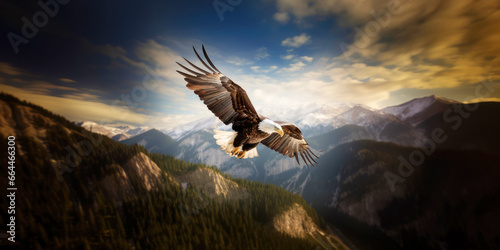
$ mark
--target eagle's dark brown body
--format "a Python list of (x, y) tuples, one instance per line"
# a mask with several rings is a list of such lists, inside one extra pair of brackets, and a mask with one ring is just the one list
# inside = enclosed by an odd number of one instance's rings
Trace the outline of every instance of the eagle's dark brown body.
[(243, 150), (248, 151), (256, 147), (259, 143), (265, 139), (270, 136), (270, 134), (259, 130), (257, 125), (261, 122), (259, 118), (257, 122), (253, 119), (245, 119), (241, 121), (235, 121), (233, 124), (232, 129), (238, 133), (238, 134), (233, 143), (234, 146), (237, 147), (242, 146)]

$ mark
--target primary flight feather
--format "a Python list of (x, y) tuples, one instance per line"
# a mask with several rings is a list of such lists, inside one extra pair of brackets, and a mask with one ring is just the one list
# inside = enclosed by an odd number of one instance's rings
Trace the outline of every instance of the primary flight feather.
[(215, 66), (209, 58), (205, 50), (204, 46), (202, 46), (203, 54), (208, 64), (202, 59), (194, 47), (193, 49), (200, 62), (204, 65), (206, 69), (202, 69), (189, 61), (185, 58), (183, 59), (194, 69), (191, 69), (177, 62), (178, 65), (188, 72), (176, 71), (184, 76), (187, 83), (187, 87), (195, 92), (213, 114), (219, 118), (225, 125), (232, 124), (232, 129), (236, 132), (214, 130), (217, 143), (227, 154), (240, 158), (252, 158), (258, 156), (256, 146), (261, 143), (285, 156), (294, 157), (300, 166), (299, 155), (307, 166), (317, 164), (314, 158), (320, 158), (310, 149), (312, 149), (302, 135), (302, 132), (292, 123), (280, 121), (273, 121), (268, 118), (257, 113), (246, 93), (244, 89), (220, 72)]

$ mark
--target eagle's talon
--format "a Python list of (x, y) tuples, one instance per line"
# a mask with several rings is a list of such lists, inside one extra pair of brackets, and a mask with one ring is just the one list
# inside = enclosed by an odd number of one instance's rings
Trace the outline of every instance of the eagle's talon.
[(242, 147), (237, 147), (235, 148), (231, 151), (231, 155), (236, 155), (237, 152), (241, 150), (239, 149)]
[(244, 158), (246, 152), (245, 151), (242, 151), (238, 152), (238, 157), (237, 158), (239, 159)]

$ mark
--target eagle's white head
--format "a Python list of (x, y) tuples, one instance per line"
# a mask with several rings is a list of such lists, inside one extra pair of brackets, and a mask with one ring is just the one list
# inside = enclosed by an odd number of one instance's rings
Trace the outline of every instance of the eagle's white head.
[(269, 119), (264, 119), (259, 123), (258, 128), (260, 131), (271, 134), (273, 133), (277, 133), (281, 135), (279, 136), (283, 136), (284, 134), (284, 133), (281, 126), (275, 122)]

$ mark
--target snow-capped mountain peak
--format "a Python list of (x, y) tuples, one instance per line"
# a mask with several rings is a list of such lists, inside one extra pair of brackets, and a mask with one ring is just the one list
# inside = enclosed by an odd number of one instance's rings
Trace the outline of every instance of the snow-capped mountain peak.
[(171, 130), (161, 130), (175, 140), (179, 140), (187, 135), (192, 132), (212, 129), (227, 130), (232, 127), (224, 124), (216, 117), (212, 115), (210, 115), (194, 121), (184, 124), (179, 125), (175, 127)]
[(398, 117), (403, 120), (415, 125), (434, 114), (441, 112), (448, 108), (450, 104), (460, 103), (459, 102), (441, 97), (433, 95), (429, 96), (418, 98), (413, 99), (405, 103), (399, 105), (387, 107), (383, 109), (383, 111), (394, 115)]
[(75, 122), (75, 124), (93, 132), (105, 135), (117, 141), (119, 141), (135, 136), (144, 132), (148, 130), (148, 127), (134, 127), (126, 125), (107, 125), (99, 124), (95, 122), (91, 121), (82, 121), (80, 122)]

